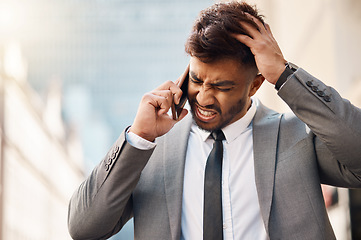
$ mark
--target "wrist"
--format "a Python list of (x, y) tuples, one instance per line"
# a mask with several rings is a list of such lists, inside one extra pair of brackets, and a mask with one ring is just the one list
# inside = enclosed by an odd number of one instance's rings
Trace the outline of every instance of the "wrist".
[(267, 74), (266, 72), (265, 75), (263, 75), (269, 83), (275, 85), (281, 75), (285, 69), (286, 65), (285, 67), (286, 60), (284, 63), (283, 61), (276, 64), (276, 63), (271, 66), (270, 66), (272, 71)]
[(283, 65), (279, 67), (277, 73), (276, 72), (275, 77), (272, 81), (273, 84), (275, 85), (279, 79), (282, 74), (285, 70), (286, 67), (284, 63)]
[(156, 145), (156, 143), (155, 142), (151, 142), (145, 139), (144, 139), (132, 132), (129, 132), (129, 128), (126, 132), (126, 140), (129, 144), (138, 149), (143, 150), (148, 150), (153, 149)]
[(281, 87), (288, 79), (298, 68), (296, 65), (290, 62), (287, 62), (286, 61), (284, 70), (279, 77), (275, 85), (275, 89), (278, 90), (281, 88)]
[(155, 137), (150, 134), (144, 133), (144, 131), (142, 131), (135, 127), (131, 126), (129, 130), (129, 132), (130, 132), (150, 142), (154, 142), (155, 141)]

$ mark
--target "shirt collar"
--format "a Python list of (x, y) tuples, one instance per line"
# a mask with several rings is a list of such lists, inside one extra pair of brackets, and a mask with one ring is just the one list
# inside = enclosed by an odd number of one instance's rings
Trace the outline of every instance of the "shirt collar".
[[(255, 102), (252, 98), (251, 106), (243, 117), (235, 122), (226, 126), (222, 130), (226, 138), (227, 143), (229, 143), (233, 141), (234, 140), (251, 126), (251, 124), (252, 120), (255, 115), (257, 107), (256, 106), (256, 100)], [(200, 128), (193, 122), (192, 126), (192, 130), (200, 135), (202, 140), (205, 141), (207, 140), (210, 134), (210, 132), (202, 129)]]

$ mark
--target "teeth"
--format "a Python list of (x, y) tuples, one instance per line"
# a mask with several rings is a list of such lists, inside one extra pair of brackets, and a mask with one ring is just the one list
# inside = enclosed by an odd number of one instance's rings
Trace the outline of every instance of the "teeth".
[(204, 110), (198, 108), (199, 112), (203, 115), (207, 117), (211, 116), (213, 113), (208, 111), (204, 111)]

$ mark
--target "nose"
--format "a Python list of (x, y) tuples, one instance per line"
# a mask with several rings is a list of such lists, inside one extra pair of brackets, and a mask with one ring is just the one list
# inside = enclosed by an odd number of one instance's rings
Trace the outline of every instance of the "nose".
[(214, 96), (211, 89), (206, 87), (203, 85), (202, 86), (199, 90), (196, 97), (197, 102), (202, 106), (206, 106), (214, 104)]

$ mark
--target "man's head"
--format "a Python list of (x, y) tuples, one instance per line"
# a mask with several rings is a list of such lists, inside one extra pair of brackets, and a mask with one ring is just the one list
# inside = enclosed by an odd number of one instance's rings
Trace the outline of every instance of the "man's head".
[(194, 24), (190, 35), (185, 44), (185, 50), (191, 57), (195, 57), (206, 63), (212, 62), (224, 58), (231, 58), (240, 62), (241, 64), (251, 68), (256, 68), (254, 56), (248, 47), (234, 38), (231, 34), (243, 34), (248, 35), (247, 31), (238, 23), (243, 22), (247, 22), (257, 28), (257, 25), (248, 17), (246, 13), (250, 14), (258, 19), (263, 23), (263, 19), (261, 15), (259, 15), (257, 9), (244, 2), (233, 1), (229, 2), (217, 3), (202, 11), (200, 13)]
[(193, 27), (192, 31), (185, 45), (186, 52), (191, 56), (188, 92), (188, 98), (194, 119), (199, 127), (210, 131), (222, 128), (244, 116), (251, 104), (250, 96), (254, 95), (263, 82), (263, 76), (258, 74), (258, 70), (255, 61), (254, 56), (249, 48), (234, 38), (231, 34), (243, 34), (248, 35), (246, 31), (239, 22), (246, 22), (257, 28), (257, 26), (247, 15), (247, 13), (259, 19), (263, 22), (262, 18), (253, 7), (245, 3), (233, 2), (215, 4), (201, 12)]

